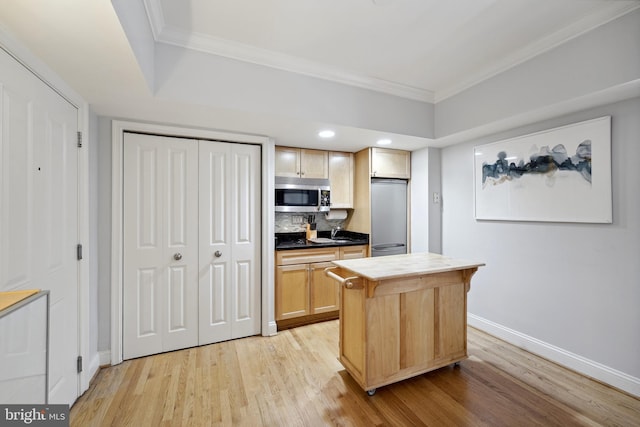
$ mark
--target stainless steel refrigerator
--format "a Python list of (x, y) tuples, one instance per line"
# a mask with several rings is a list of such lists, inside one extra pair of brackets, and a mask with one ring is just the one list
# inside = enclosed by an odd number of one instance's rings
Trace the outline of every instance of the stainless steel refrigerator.
[(371, 178), (371, 213), (372, 217), (371, 252), (371, 257), (407, 253), (407, 181), (396, 179), (383, 179)]

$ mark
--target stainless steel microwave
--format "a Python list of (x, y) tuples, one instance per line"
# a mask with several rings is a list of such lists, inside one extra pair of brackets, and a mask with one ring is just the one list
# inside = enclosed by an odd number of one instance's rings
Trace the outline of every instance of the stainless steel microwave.
[(329, 180), (324, 179), (291, 178), (275, 176), (275, 212), (328, 212), (330, 208), (330, 185)]

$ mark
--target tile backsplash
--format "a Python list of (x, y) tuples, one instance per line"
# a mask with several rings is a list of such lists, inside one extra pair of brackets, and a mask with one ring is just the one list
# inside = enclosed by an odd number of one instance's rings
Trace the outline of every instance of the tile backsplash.
[[(310, 214), (308, 213), (291, 213), (275, 212), (275, 233), (302, 232), (306, 230), (307, 218)], [(338, 226), (344, 228), (343, 225), (347, 219), (331, 220), (327, 220), (325, 213), (315, 213), (315, 223), (316, 221), (318, 231), (329, 231), (334, 227)], [(301, 216), (304, 218), (303, 223), (293, 223), (293, 217)]]

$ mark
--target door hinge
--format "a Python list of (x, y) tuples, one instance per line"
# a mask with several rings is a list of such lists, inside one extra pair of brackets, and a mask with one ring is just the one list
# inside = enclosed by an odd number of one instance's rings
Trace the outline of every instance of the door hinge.
[(77, 260), (82, 260), (83, 258), (83, 248), (82, 244), (77, 244)]
[(81, 373), (83, 370), (83, 360), (82, 356), (78, 356), (77, 359), (77, 373)]
[(82, 132), (78, 131), (77, 134), (77, 147), (81, 149), (83, 141)]

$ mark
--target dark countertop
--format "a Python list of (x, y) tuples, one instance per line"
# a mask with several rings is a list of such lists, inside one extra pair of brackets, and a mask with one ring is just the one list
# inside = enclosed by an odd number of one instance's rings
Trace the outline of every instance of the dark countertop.
[[(275, 233), (275, 250), (308, 249), (330, 247), (365, 245), (369, 245), (369, 235), (367, 234), (340, 230), (334, 238), (335, 242), (319, 243), (315, 243), (307, 241), (305, 232), (285, 233)], [(318, 231), (318, 238), (330, 238), (331, 231)]]

